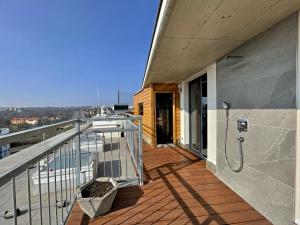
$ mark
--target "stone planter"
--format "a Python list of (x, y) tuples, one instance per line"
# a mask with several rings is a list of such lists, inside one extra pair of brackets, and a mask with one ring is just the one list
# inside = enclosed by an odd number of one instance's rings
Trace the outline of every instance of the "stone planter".
[[(87, 214), (90, 218), (94, 218), (98, 216), (102, 215), (110, 211), (112, 205), (118, 190), (118, 185), (116, 181), (112, 178), (108, 177), (103, 177), (101, 178), (97, 178), (92, 180), (86, 184), (85, 184), (80, 187), (80, 191), (77, 195), (77, 200), (79, 204), (82, 211)], [(83, 197), (84, 195), (84, 191), (88, 189), (91, 185), (95, 183), (96, 182), (105, 183), (109, 182), (113, 185), (112, 189), (105, 194), (101, 197)]]

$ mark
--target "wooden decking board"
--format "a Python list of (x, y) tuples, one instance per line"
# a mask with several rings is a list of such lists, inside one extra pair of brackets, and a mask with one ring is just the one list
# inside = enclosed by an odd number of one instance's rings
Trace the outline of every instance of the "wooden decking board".
[(144, 207), (136, 208), (135, 210), (121, 211), (115, 211), (111, 213), (112, 214), (106, 216), (106, 218), (113, 218), (117, 216), (119, 216), (125, 213), (127, 214), (131, 214), (133, 216), (137, 214), (140, 214), (140, 216), (153, 214), (154, 215), (158, 213), (156, 212), (161, 212), (162, 214), (167, 215), (164, 219), (168, 219), (176, 217), (181, 218), (186, 218), (198, 216), (205, 216), (223, 213), (245, 211), (250, 210), (254, 209), (253, 208), (247, 204), (242, 202), (237, 202), (239, 203), (225, 204), (215, 205), (213, 208), (214, 210), (210, 212), (210, 211), (207, 207), (203, 206), (195, 207), (191, 208), (191, 214), (186, 214), (186, 209), (185, 209), (181, 207), (166, 209), (163, 204), (154, 205), (157, 207), (148, 207), (150, 208)]
[[(233, 194), (233, 191), (232, 191), (227, 188), (224, 187), (220, 187), (216, 189), (208, 189), (210, 188), (204, 189), (197, 189), (193, 190), (202, 195), (207, 197), (210, 196), (221, 196), (226, 195)], [(172, 195), (172, 191), (167, 189), (166, 189), (163, 188), (155, 190), (155, 189), (150, 192), (146, 193), (144, 191), (144, 196), (147, 197), (156, 197), (154, 196), (160, 195), (160, 197), (167, 197), (170, 195)], [(140, 195), (140, 193), (136, 192), (130, 192), (125, 195), (118, 195), (116, 199), (126, 199), (134, 197), (139, 197)], [(174, 189), (171, 190), (177, 190), (178, 194), (179, 192), (183, 198), (188, 197), (193, 195), (188, 191), (183, 188)]]
[[(239, 222), (250, 221), (262, 219), (264, 218), (254, 210), (241, 211), (237, 212), (233, 212), (221, 214), (222, 218), (218, 215), (212, 215), (188, 216), (184, 216), (185, 212), (184, 210), (180, 212), (181, 211), (175, 211), (169, 210), (171, 211), (160, 211), (141, 213), (132, 216), (124, 222), (128, 224), (135, 224), (152, 223), (160, 221), (172, 221), (176, 219), (187, 218), (191, 218), (196, 221), (198, 221), (198, 224), (202, 224), (210, 220), (219, 222), (219, 224), (231, 224)], [(110, 220), (113, 224), (114, 220), (114, 219)]]
[(149, 145), (145, 145), (144, 150), (144, 159), (145, 185), (142, 187), (130, 187), (119, 190), (111, 211), (110, 213), (95, 219), (89, 219), (87, 215), (83, 214), (76, 202), (68, 219), (68, 225), (74, 225), (123, 224), (193, 224), (216, 225), (226, 224), (247, 225), (271, 225), (265, 218), (219, 180), (209, 171), (205, 167), (205, 162), (198, 159), (193, 155), (177, 147), (169, 147), (153, 149)]
[[(205, 190), (194, 190), (198, 193), (203, 197), (216, 196), (221, 196), (234, 194), (235, 193), (227, 188), (219, 188), (221, 189)], [(159, 190), (156, 190), (147, 194), (144, 195), (146, 199), (147, 198), (155, 198), (153, 197), (162, 198), (168, 198), (173, 195), (171, 190), (163, 189)], [(177, 191), (176, 189), (171, 189), (178, 192), (183, 199), (194, 198), (194, 197), (191, 192), (187, 191), (188, 190), (181, 189), (181, 191)], [(127, 199), (135, 197), (139, 197), (141, 195), (138, 193), (129, 193), (125, 195), (119, 195), (115, 198), (121, 200), (123, 199)]]

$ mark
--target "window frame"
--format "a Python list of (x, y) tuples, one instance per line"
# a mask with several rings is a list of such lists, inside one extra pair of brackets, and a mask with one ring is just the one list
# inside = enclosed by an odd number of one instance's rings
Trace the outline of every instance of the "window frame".
[(143, 116), (144, 112), (143, 102), (139, 102), (141, 103), (138, 103), (138, 114), (142, 116)]

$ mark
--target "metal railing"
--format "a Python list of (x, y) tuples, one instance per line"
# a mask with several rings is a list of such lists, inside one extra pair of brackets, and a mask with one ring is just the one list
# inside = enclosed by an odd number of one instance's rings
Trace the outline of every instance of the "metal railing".
[[(73, 120), (47, 126), (40, 127), (29, 130), (13, 133), (6, 135), (0, 137), (0, 144), (9, 143), (33, 136), (40, 135), (43, 141), (1, 160), (0, 161), (0, 224), (62, 224), (66, 221), (72, 205), (76, 198), (76, 189), (79, 184), (80, 176), (80, 170), (78, 164), (80, 161), (80, 128), (84, 131), (91, 125), (86, 123), (80, 127), (78, 120)], [(75, 124), (75, 128), (46, 140), (45, 135), (48, 130), (66, 126), (71, 124)]]
[[(143, 185), (143, 171), (141, 118), (128, 115), (121, 116), (99, 117), (90, 119), (81, 124), (79, 120), (74, 120), (1, 136), (0, 140), (1, 144), (9, 143), (33, 135), (41, 135), (43, 141), (8, 157), (0, 160), (0, 224), (65, 224), (76, 198), (78, 186), (98, 176), (107, 176), (114, 177), (121, 185)], [(62, 127), (74, 123), (74, 128), (51, 138), (45, 140), (45, 133), (49, 129)]]
[(85, 132), (93, 137), (97, 134), (100, 140), (102, 148), (99, 152), (98, 159), (100, 164), (98, 168), (100, 176), (110, 176), (112, 177), (124, 186), (138, 184), (143, 186), (143, 151), (141, 121), (141, 117), (128, 114), (120, 116), (95, 117), (88, 120), (93, 123), (93, 128), (88, 130)]

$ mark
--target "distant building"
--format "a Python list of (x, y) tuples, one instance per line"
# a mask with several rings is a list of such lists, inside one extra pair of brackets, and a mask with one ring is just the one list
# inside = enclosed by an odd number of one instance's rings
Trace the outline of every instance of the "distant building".
[(125, 104), (115, 104), (114, 106), (113, 104), (113, 109), (114, 113), (119, 114), (124, 113), (129, 111), (129, 105)]
[[(6, 144), (1, 146), (0, 147), (0, 159), (7, 157), (9, 154), (10, 156), (10, 144)], [(0, 131), (0, 135), (10, 134), (9, 133), (9, 129), (7, 128), (1, 128)]]
[(25, 122), (27, 125), (36, 126), (39, 122), (40, 121), (39, 118), (31, 117), (32, 118), (27, 118), (25, 121)]
[(40, 119), (36, 117), (30, 117), (26, 118), (22, 117), (15, 117), (11, 119), (10, 122), (13, 125), (25, 125), (25, 124), (33, 126), (37, 125), (39, 123)]
[(49, 119), (48, 120), (52, 122), (54, 121), (58, 121), (62, 119), (61, 118), (60, 116), (51, 116), (47, 118)]
[(10, 122), (12, 125), (22, 125), (26, 124), (26, 119), (28, 118), (21, 118), (15, 117), (11, 119)]

